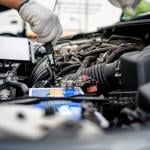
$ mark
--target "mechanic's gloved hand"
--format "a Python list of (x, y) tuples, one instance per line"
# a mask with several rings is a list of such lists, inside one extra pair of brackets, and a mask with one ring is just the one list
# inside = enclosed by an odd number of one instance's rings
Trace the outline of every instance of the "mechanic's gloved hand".
[(46, 8), (35, 1), (30, 0), (26, 0), (20, 7), (19, 9), (19, 13), (22, 18), (31, 25), (31, 30), (37, 34), (37, 41), (41, 43), (51, 42), (49, 41), (51, 41), (54, 46), (61, 35), (63, 30), (59, 20), (58, 16), (52, 12), (52, 11), (47, 8)]

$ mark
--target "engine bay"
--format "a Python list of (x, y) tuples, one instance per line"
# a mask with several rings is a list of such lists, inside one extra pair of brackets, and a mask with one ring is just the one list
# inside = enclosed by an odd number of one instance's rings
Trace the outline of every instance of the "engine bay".
[(150, 58), (149, 21), (148, 19), (144, 21), (139, 21), (135, 20), (100, 29), (96, 32), (80, 34), (60, 39), (56, 46), (54, 47), (55, 53), (55, 64), (51, 65), (45, 45), (35, 44), (34, 47), (35, 62), (22, 62), (6, 60), (2, 60), (0, 63), (0, 101), (1, 105), (12, 105), (37, 106), (43, 109), (47, 112), (51, 111), (55, 114), (57, 112), (62, 112), (60, 104), (68, 107), (63, 110), (63, 116), (70, 116), (68, 109), (76, 109), (76, 111), (73, 120), (77, 121), (82, 120), (88, 120), (100, 127), (101, 130), (108, 132), (116, 130), (120, 131), (124, 129), (134, 130), (138, 126), (139, 128), (148, 127), (149, 122), (150, 102), (150, 97), (149, 93), (150, 87), (150, 78), (149, 74), (150, 66)]

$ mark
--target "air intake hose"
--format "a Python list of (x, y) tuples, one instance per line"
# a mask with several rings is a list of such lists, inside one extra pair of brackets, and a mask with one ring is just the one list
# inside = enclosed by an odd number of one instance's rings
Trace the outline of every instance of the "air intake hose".
[(98, 86), (101, 93), (106, 93), (110, 91), (119, 89), (120, 88), (119, 79), (115, 76), (117, 72), (117, 68), (118, 64), (117, 60), (116, 62), (109, 64), (99, 64), (86, 69), (83, 69), (79, 71), (70, 78), (73, 78), (75, 80), (79, 78), (79, 77), (83, 75), (87, 75), (87, 76), (92, 78), (93, 79), (94, 79), (99, 82), (99, 86)]

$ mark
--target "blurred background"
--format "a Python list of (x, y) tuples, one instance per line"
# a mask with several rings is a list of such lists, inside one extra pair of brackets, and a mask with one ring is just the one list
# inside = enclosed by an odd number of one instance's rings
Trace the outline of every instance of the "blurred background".
[[(43, 5), (53, 10), (54, 9), (56, 10), (54, 10), (59, 17), (61, 21), (64, 30), (64, 34), (62, 35), (70, 35), (75, 34), (81, 32), (85, 32), (94, 31), (98, 28), (112, 24), (118, 21), (120, 17), (121, 13), (121, 9), (118, 8), (114, 6), (107, 0), (56, 0), (35, 0), (41, 3)], [(8, 33), (17, 34), (18, 32), (22, 32), (24, 30), (24, 26), (26, 29), (25, 33), (26, 32), (28, 36), (32, 36), (33, 34), (30, 29), (29, 26), (26, 26), (19, 16), (16, 10), (8, 10), (0, 13), (0, 34), (4, 33)], [(55, 2), (57, 2), (56, 7), (55, 6)]]
[[(122, 14), (122, 9), (114, 6), (109, 0), (43, 0), (35, 0), (37, 1), (46, 7), (47, 7), (56, 13), (59, 17), (63, 27), (64, 31), (63, 36), (75, 34), (81, 32), (87, 32), (96, 31), (98, 27), (99, 28), (106, 26), (111, 25), (119, 21), (120, 21), (120, 17)], [(31, 31), (28, 25), (24, 23), (22, 19), (18, 15), (17, 11), (13, 10), (7, 10), (5, 11), (1, 11), (0, 14), (0, 34), (4, 34), (2, 33), (9, 34), (18, 34), (18, 33), (29, 36), (30, 37), (35, 36), (35, 34), (31, 32)], [(125, 15), (126, 17), (131, 16), (138, 15), (142, 13), (149, 12), (150, 10), (150, 0), (141, 0), (140, 7), (135, 8), (135, 11), (130, 9), (126, 10)]]

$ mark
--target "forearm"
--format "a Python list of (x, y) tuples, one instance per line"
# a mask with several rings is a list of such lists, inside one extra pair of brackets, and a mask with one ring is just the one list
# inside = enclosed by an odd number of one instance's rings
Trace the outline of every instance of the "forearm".
[(0, 5), (6, 6), (10, 8), (18, 9), (21, 4), (22, 4), (23, 0), (0, 0)]

